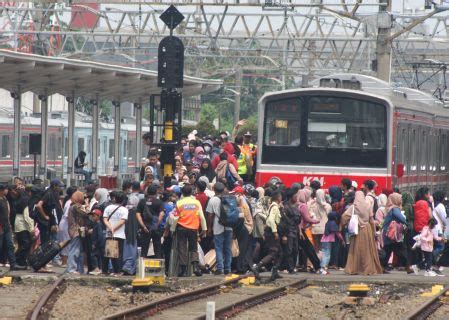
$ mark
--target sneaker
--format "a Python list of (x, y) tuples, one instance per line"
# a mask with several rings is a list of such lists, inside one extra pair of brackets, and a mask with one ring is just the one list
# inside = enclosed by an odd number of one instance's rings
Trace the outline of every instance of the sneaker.
[(217, 270), (212, 273), (215, 275), (223, 275), (223, 271), (221, 270)]
[(412, 265), (411, 268), (413, 271), (415, 275), (419, 275), (419, 269), (417, 265)]
[(96, 276), (101, 274), (101, 271), (99, 270), (93, 270), (88, 273), (90, 275), (95, 275)]
[(437, 274), (435, 272), (431, 271), (426, 271), (424, 274), (424, 276), (433, 277), (437, 276)]
[(443, 272), (444, 271), (444, 267), (440, 266), (438, 269), (438, 271)]
[(440, 277), (444, 277), (445, 275), (438, 269), (437, 269), (433, 271), (436, 275)]
[(11, 264), (8, 263), (4, 264), (4, 266), (5, 267), (9, 268), (11, 266), (9, 265)]
[(225, 269), (224, 274), (227, 275), (231, 274), (231, 271), (230, 270), (226, 270)]
[(328, 271), (324, 269), (320, 269), (319, 274), (323, 275), (327, 275), (330, 273)]

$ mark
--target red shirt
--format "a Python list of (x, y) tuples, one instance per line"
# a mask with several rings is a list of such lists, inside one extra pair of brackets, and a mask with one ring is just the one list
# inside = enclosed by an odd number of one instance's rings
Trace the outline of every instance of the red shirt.
[(423, 200), (418, 200), (414, 205), (414, 228), (415, 232), (421, 232), (424, 226), (427, 226), (429, 221), (430, 217), (429, 205), (427, 201)]
[(206, 213), (206, 205), (209, 198), (204, 192), (200, 192), (196, 194), (196, 198), (201, 204), (204, 213), (205, 211)]

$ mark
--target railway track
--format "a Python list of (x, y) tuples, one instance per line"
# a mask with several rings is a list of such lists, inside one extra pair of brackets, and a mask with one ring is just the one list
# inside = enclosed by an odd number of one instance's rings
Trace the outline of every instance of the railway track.
[(441, 307), (445, 304), (449, 304), (449, 289), (447, 286), (442, 292), (437, 295), (430, 300), (418, 307), (418, 308), (408, 315), (406, 319), (411, 320), (423, 320), (427, 319)]
[(257, 305), (271, 300), (287, 294), (291, 290), (303, 289), (307, 284), (306, 280), (291, 281), (291, 283), (278, 287), (255, 286), (247, 287), (238, 287), (239, 281), (248, 277), (249, 276), (242, 276), (205, 287), (154, 301), (150, 303), (135, 307), (104, 317), (105, 320), (120, 319), (139, 319), (147, 317), (151, 317), (157, 319), (206, 319), (205, 308), (206, 310), (206, 302), (212, 299), (216, 302), (217, 308), (215, 314), (217, 319), (232, 317), (238, 313)]
[(41, 294), (39, 298), (34, 305), (32, 309), (28, 314), (26, 318), (28, 320), (34, 320), (47, 319), (48, 315), (57, 299), (57, 297), (63, 293), (65, 288), (65, 279), (63, 276), (59, 276), (53, 284), (46, 290)]

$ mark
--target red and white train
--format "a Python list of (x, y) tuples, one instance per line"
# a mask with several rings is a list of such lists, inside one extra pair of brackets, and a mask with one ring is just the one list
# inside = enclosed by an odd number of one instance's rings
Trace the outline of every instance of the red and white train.
[(297, 181), (307, 184), (314, 180), (319, 180), (325, 188), (334, 185), (340, 185), (341, 178), (348, 177), (357, 182), (359, 186), (367, 179), (373, 179), (378, 183), (379, 189), (397, 187), (404, 191), (415, 191), (419, 186), (426, 185), (433, 190), (440, 189), (449, 191), (449, 112), (442, 103), (429, 94), (410, 88), (395, 88), (385, 82), (373, 77), (356, 74), (337, 74), (318, 79), (314, 87), (289, 90), (264, 94), (259, 103), (259, 149), (256, 178), (258, 185), (265, 184), (271, 177), (279, 177), (287, 186)]

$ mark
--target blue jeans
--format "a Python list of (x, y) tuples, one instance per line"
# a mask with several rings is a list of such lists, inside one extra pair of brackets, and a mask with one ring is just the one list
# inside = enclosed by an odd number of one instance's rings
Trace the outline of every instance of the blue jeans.
[(434, 241), (434, 246), (432, 254), (433, 255), (433, 259), (435, 263), (436, 265), (437, 263), (438, 257), (443, 250), (444, 250), (445, 246), (444, 242)]
[(77, 237), (73, 239), (69, 245), (68, 255), (67, 272), (74, 272), (76, 271), (83, 275), (84, 271), (84, 263), (83, 258), (82, 247), (80, 239)]
[(125, 240), (123, 248), (123, 261), (122, 270), (130, 274), (135, 274), (136, 272), (136, 264), (138, 252), (137, 251), (137, 243), (131, 244), (129, 243)]
[(216, 254), (217, 271), (231, 271), (232, 251), (231, 252), (232, 236), (233, 232), (229, 230), (225, 230), (222, 234), (214, 235), (214, 242)]
[[(14, 250), (14, 245), (12, 235), (12, 230), (9, 228), (6, 229), (2, 235), (0, 235), (3, 239), (1, 239), (0, 244), (0, 256), (2, 252), (6, 253), (6, 255), (8, 259), (10, 266), (15, 266), (16, 264), (16, 260)], [(6, 260), (3, 262), (6, 263)]]
[(76, 169), (75, 168), (74, 173), (81, 174), (83, 174), (85, 178), (85, 183), (86, 185), (91, 183), (92, 172), (82, 169)]
[(321, 242), (321, 246), (322, 256), (320, 264), (321, 269), (322, 268), (327, 268), (330, 260), (332, 247), (333, 242)]

